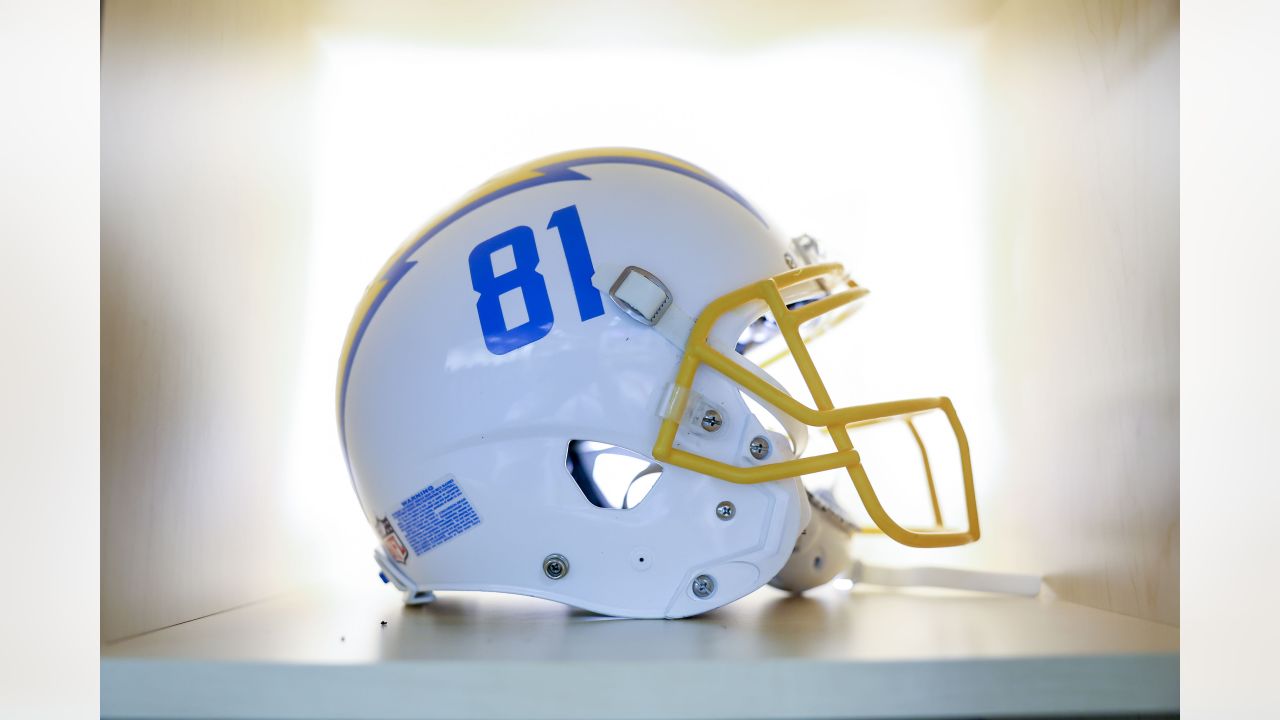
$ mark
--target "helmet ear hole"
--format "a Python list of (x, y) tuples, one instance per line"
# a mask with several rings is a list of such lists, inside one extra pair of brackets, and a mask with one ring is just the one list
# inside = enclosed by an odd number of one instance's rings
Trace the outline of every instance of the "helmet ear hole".
[(606, 443), (587, 440), (573, 440), (568, 443), (566, 455), (566, 469), (585, 497), (591, 504), (603, 509), (626, 510), (635, 508), (647, 497), (661, 477), (662, 467), (650, 458), (634, 451)]

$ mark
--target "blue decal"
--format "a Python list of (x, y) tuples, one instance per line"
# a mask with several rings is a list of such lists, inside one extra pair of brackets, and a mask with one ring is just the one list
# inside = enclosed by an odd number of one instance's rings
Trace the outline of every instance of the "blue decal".
[(480, 519), (454, 478), (450, 478), (439, 486), (429, 486), (402, 502), (400, 508), (391, 514), (415, 555), (421, 555), (479, 524)]
[(571, 205), (553, 213), (547, 229), (556, 228), (560, 235), (580, 314), (580, 320), (585, 321), (603, 315), (604, 311), (601, 293), (591, 282), (595, 272), (576, 205)]
[[(539, 258), (532, 229), (527, 226), (518, 226), (497, 235), (477, 245), (469, 256), (472, 286), (479, 295), (476, 305), (486, 346), (494, 355), (502, 355), (542, 338), (551, 330), (554, 319), (545, 280), (536, 270)], [(500, 302), (500, 295), (519, 289), (521, 293), (529, 319), (521, 325), (508, 329)], [(492, 262), (494, 253), (508, 246), (512, 249), (515, 259), (515, 268), (495, 278)]]
[[(546, 336), (553, 326), (554, 318), (544, 277), (535, 270), (539, 260), (533, 230), (527, 226), (518, 226), (482, 242), (474, 248), (469, 257), (473, 288), (480, 296), (477, 302), (477, 311), (486, 347), (495, 355), (502, 355), (529, 344)], [(559, 232), (582, 322), (605, 314), (600, 291), (590, 282), (595, 272), (576, 206), (570, 205), (552, 214), (548, 229), (555, 228)], [(501, 295), (520, 289), (529, 321), (508, 330), (500, 301)], [(494, 253), (510, 246), (515, 256), (516, 268), (495, 278), (492, 262)]]

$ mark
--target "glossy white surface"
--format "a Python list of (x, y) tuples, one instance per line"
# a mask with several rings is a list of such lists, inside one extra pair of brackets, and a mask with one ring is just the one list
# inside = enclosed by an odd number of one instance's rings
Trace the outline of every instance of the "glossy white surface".
[(768, 588), (703, 616), (682, 620), (618, 620), (576, 611), (548, 601), (493, 594), (444, 593), (434, 605), (404, 608), (393, 591), (374, 586), (351, 590), (293, 594), (108, 645), (103, 647), (103, 713), (109, 717), (404, 717), (410, 715), (468, 717), (797, 716), (854, 716), (965, 715), (1002, 713), (1170, 711), (1177, 708), (1178, 629), (1060, 601), (944, 592), (840, 591), (830, 586), (800, 598)]

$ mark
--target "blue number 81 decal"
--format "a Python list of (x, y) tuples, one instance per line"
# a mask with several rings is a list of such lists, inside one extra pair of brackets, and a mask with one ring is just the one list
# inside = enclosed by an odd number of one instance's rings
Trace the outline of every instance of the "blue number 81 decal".
[[(539, 260), (533, 229), (527, 226), (516, 226), (476, 245), (468, 258), (473, 288), (479, 295), (476, 306), (486, 347), (494, 355), (503, 355), (540, 339), (549, 333), (554, 323), (554, 317), (544, 277), (536, 270)], [(556, 229), (560, 237), (578, 306), (581, 321), (585, 321), (604, 314), (601, 294), (591, 281), (595, 271), (576, 206), (571, 205), (554, 212), (547, 227)], [(520, 290), (529, 320), (513, 328), (507, 327), (500, 300), (501, 295), (516, 289)], [(500, 275), (494, 275), (493, 254), (507, 247), (511, 247), (515, 262), (515, 268)]]

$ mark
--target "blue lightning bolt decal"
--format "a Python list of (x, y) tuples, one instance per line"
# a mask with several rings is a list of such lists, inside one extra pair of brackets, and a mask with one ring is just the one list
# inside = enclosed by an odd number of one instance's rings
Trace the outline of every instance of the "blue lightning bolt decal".
[(341, 361), (337, 403), (339, 430), (343, 452), (350, 472), (345, 425), (346, 393), (356, 354), (365, 333), (380, 306), (398, 283), (418, 262), (408, 259), (433, 237), (467, 214), (493, 201), (531, 187), (566, 181), (589, 181), (590, 177), (572, 168), (596, 164), (626, 164), (646, 166), (674, 172), (712, 187), (738, 203), (767, 227), (765, 220), (742, 196), (717, 178), (694, 166), (672, 157), (653, 152), (633, 149), (609, 149), (575, 152), (549, 157), (501, 175), (478, 189), (459, 205), (429, 225), (423, 233), (400, 249), (367, 290), (349, 329)]

